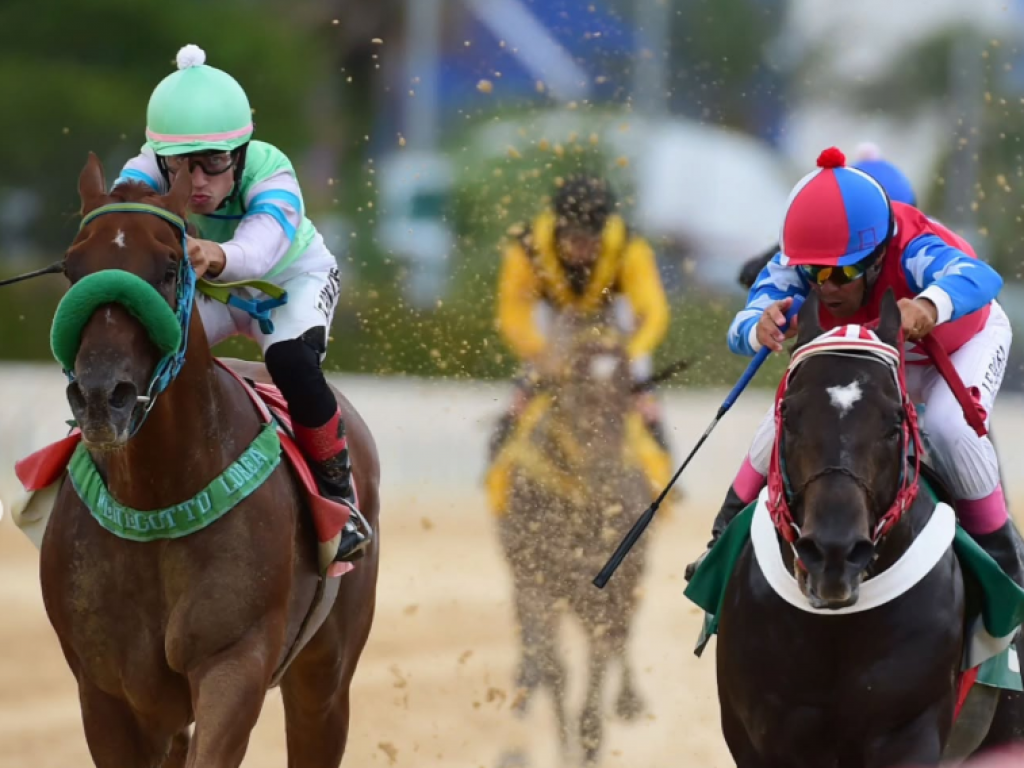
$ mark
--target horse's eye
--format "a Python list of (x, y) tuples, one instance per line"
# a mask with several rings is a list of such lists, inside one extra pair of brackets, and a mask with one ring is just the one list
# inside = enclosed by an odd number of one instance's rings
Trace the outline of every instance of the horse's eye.
[(163, 283), (168, 284), (173, 283), (177, 279), (178, 273), (178, 268), (177, 264), (172, 264), (167, 267), (163, 276)]

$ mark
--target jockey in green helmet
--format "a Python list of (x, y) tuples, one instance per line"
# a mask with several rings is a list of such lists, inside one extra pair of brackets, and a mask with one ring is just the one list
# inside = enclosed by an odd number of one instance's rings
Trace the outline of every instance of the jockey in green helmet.
[[(186, 45), (177, 55), (178, 70), (164, 78), (152, 92), (147, 111), (146, 145), (124, 168), (114, 185), (130, 182), (143, 183), (164, 194), (177, 173), (190, 173), (194, 185), (189, 204), (189, 223), (195, 225), (200, 236), (187, 238), (189, 257), (198, 277), (228, 282), (268, 278), (288, 291), (288, 303), (274, 310), (272, 331), (266, 334), (248, 313), (199, 295), (196, 303), (211, 345), (240, 333), (260, 344), (269, 374), (288, 403), (297, 442), (306, 455), (324, 491), (347, 505), (353, 513), (342, 535), (336, 560), (347, 561), (361, 558), (374, 533), (358, 510), (342, 415), (321, 369), (340, 286), (338, 263), (305, 213), (301, 191), (291, 161), (271, 144), (251, 139), (254, 128), (248, 98), (239, 83), (229, 74), (205, 64), (205, 53), (195, 45)], [(236, 289), (248, 300), (256, 291)]]

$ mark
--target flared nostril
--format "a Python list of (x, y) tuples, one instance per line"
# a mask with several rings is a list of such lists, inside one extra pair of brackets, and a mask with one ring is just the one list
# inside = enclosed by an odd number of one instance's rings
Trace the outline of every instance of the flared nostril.
[(67, 397), (73, 413), (77, 411), (79, 412), (85, 408), (86, 400), (78, 381), (72, 381), (67, 388)]
[(847, 562), (856, 572), (860, 572), (866, 569), (871, 563), (875, 555), (875, 546), (870, 540), (863, 540), (856, 543), (850, 550), (847, 556)]
[(108, 399), (110, 407), (115, 410), (120, 410), (134, 405), (137, 400), (137, 390), (134, 384), (127, 382), (120, 382), (113, 389)]
[(804, 566), (809, 570), (816, 570), (824, 566), (825, 562), (825, 554), (817, 542), (812, 539), (806, 538), (800, 538), (794, 546), (797, 554)]

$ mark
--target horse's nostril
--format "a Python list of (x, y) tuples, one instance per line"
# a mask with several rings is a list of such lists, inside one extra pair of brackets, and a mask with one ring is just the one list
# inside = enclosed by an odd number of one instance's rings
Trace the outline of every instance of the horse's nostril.
[(810, 539), (802, 538), (796, 542), (795, 547), (797, 554), (804, 566), (810, 570), (823, 566), (825, 559), (825, 554), (816, 542)]
[(865, 540), (859, 542), (852, 547), (847, 557), (847, 562), (856, 568), (858, 572), (866, 569), (871, 562), (875, 554), (875, 546), (869, 541)]
[(137, 395), (136, 387), (131, 382), (120, 382), (114, 388), (109, 398), (109, 403), (112, 408), (119, 410), (132, 405), (136, 401)]
[(85, 398), (80, 386), (77, 381), (73, 381), (69, 385), (67, 389), (68, 398), (72, 411), (84, 409), (85, 405)]

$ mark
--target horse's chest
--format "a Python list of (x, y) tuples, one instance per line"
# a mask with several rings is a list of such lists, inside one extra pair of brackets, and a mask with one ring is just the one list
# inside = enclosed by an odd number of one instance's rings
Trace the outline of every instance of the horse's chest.
[(159, 611), (164, 602), (161, 592), (156, 545), (136, 545), (131, 551), (119, 546), (121, 542), (99, 528), (75, 496), (62, 500), (55, 509), (41, 551), (41, 583), (47, 611), (57, 633), (84, 659), (95, 659), (98, 664), (125, 656), (129, 644), (142, 651), (148, 644), (157, 648), (162, 639), (152, 636), (152, 627), (160, 626)]

